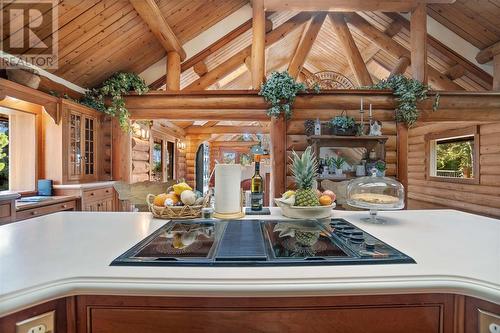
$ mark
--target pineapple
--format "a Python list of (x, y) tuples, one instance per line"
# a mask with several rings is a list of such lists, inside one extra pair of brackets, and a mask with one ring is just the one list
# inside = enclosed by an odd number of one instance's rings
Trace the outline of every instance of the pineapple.
[(294, 150), (292, 154), (292, 173), (295, 179), (297, 189), (295, 195), (295, 206), (319, 206), (319, 201), (316, 192), (313, 188), (313, 182), (316, 175), (318, 167), (316, 159), (312, 151), (310, 145), (304, 152), (300, 158)]

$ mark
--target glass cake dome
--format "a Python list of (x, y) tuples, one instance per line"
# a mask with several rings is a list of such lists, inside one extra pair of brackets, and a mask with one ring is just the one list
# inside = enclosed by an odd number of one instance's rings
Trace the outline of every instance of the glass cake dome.
[(354, 207), (370, 210), (370, 217), (364, 218), (363, 220), (375, 223), (382, 223), (386, 222), (383, 218), (377, 217), (377, 210), (399, 210), (404, 208), (404, 201), (405, 197), (403, 185), (395, 179), (377, 176), (375, 168), (371, 170), (372, 176), (362, 177), (351, 180), (347, 186), (347, 204)]

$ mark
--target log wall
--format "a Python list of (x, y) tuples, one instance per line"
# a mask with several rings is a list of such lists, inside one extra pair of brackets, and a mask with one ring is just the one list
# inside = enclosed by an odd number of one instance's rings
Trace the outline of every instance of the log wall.
[(132, 172), (131, 181), (132, 183), (145, 181), (150, 180), (150, 153), (151, 147), (150, 140), (147, 140), (136, 137), (131, 138), (132, 145), (131, 143), (132, 150), (131, 159), (131, 174)]
[(465, 125), (453, 124), (435, 124), (414, 128), (409, 131), (408, 174), (408, 195), (409, 201), (407, 206), (411, 209), (450, 208), (496, 217), (500, 217), (500, 123), (483, 124), (479, 125), (480, 141), (480, 154), (479, 158), (480, 168), (479, 176), (480, 180), (479, 184), (465, 184), (426, 180), (426, 169), (425, 134), (451, 129), (467, 127), (472, 125), (469, 123)]

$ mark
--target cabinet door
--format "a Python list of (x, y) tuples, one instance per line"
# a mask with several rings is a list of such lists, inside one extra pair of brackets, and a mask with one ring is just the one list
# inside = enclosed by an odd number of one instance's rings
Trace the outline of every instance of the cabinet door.
[(83, 162), (82, 173), (83, 177), (87, 179), (91, 179), (96, 178), (97, 172), (96, 162), (97, 158), (96, 146), (97, 128), (97, 119), (91, 117), (83, 116), (83, 140), (82, 144), (83, 158)]
[(68, 128), (69, 126), (69, 132), (68, 173), (68, 178), (71, 180), (76, 180), (80, 179), (82, 172), (82, 162), (83, 158), (82, 153), (82, 114), (74, 112), (70, 112), (69, 115)]
[(114, 199), (113, 197), (109, 197), (104, 200), (102, 204), (103, 206), (103, 211), (111, 212), (114, 211)]

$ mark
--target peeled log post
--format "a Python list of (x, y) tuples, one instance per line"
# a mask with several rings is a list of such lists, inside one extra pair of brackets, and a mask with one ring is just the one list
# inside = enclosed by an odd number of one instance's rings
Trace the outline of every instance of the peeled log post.
[(496, 54), (498, 55), (495, 55), (493, 60), (494, 72), (493, 85), (492, 89), (498, 91), (500, 91), (500, 54)]
[(418, 4), (411, 13), (410, 22), (410, 37), (412, 74), (413, 78), (427, 84), (427, 29), (426, 25), (427, 21), (427, 13), (425, 4)]
[(286, 191), (286, 142), (287, 138), (286, 133), (286, 122), (282, 115), (282, 117), (278, 118), (273, 117), (271, 121), (270, 133), (271, 149), (271, 192), (270, 190), (271, 199), (282, 196), (280, 195)]
[(150, 146), (149, 141), (142, 140), (138, 138), (134, 137), (132, 139), (132, 150), (136, 150), (140, 151), (149, 152), (150, 148)]
[(251, 63), (252, 88), (259, 89), (265, 78), (265, 52), (266, 20), (264, 6), (264, 0), (252, 0), (252, 7), (253, 16), (252, 27), (252, 34)]
[(172, 51), (167, 53), (167, 66), (166, 89), (168, 91), (179, 91), (180, 89), (181, 61), (180, 55), (176, 52)]

